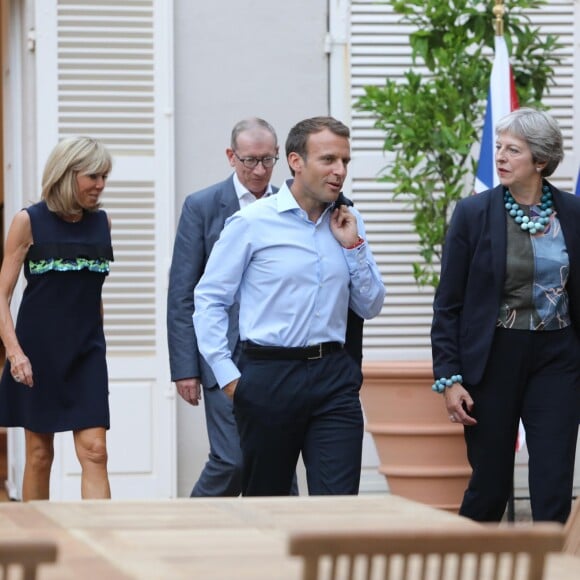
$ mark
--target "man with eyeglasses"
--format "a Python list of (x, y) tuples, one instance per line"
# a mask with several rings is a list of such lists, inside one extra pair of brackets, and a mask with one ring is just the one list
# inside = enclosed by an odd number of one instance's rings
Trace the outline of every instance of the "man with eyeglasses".
[[(226, 149), (226, 155), (235, 172), (226, 180), (189, 195), (184, 202), (175, 240), (168, 290), (167, 323), (171, 376), (181, 397), (191, 405), (198, 405), (201, 398), (201, 385), (203, 385), (205, 410), (210, 450), (208, 460), (190, 496), (238, 496), (241, 491), (241, 470), (242, 458), (238, 436), (230, 400), (222, 393), (212, 372), (199, 353), (192, 320), (194, 310), (193, 291), (203, 273), (212, 248), (219, 237), (226, 219), (241, 208), (278, 190), (270, 184), (273, 168), (278, 158), (278, 146), (276, 132), (269, 123), (259, 118), (248, 118), (237, 123), (232, 130), (230, 147)], [(238, 311), (236, 305), (229, 310), (228, 342), (234, 352), (238, 341)]]

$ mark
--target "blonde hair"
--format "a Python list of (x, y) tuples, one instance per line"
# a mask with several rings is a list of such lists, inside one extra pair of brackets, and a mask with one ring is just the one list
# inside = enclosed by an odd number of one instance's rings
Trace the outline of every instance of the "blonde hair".
[(54, 148), (50, 154), (44, 168), (42, 180), (42, 197), (50, 211), (65, 215), (80, 214), (82, 211), (77, 202), (76, 195), (77, 182), (76, 178), (78, 174), (88, 175), (108, 173), (112, 167), (112, 159), (110, 154), (101, 142), (91, 137), (80, 136), (65, 139), (59, 142)]

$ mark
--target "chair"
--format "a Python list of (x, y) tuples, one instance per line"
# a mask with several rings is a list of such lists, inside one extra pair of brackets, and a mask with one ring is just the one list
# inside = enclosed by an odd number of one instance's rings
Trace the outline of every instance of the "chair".
[[(0, 569), (2, 579), (19, 577), (23, 580), (35, 580), (38, 566), (42, 563), (54, 563), (57, 558), (57, 546), (55, 542), (42, 540), (2, 540), (0, 543)], [(13, 568), (19, 568), (22, 572), (20, 576), (15, 576), (9, 575), (9, 570)]]
[(572, 510), (564, 528), (565, 541), (563, 551), (580, 557), (580, 499), (575, 499)]
[(563, 526), (556, 524), (544, 524), (522, 527), (503, 527), (484, 525), (462, 530), (443, 530), (407, 529), (382, 531), (324, 532), (304, 532), (290, 535), (289, 554), (302, 557), (304, 562), (302, 580), (357, 580), (361, 579), (370, 580), (448, 580), (511, 580), (515, 578), (526, 580), (542, 580), (545, 558), (548, 552), (561, 551), (564, 541)]

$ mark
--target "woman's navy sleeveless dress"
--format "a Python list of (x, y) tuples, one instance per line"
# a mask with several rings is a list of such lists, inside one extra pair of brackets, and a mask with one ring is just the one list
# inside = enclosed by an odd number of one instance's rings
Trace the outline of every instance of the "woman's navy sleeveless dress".
[(24, 352), (31, 361), (34, 384), (32, 388), (14, 381), (10, 372), (10, 364), (6, 362), (0, 383), (0, 426), (20, 426), (37, 433), (50, 433), (96, 427), (109, 428), (108, 380), (105, 342), (101, 309), (101, 295), (103, 282), (109, 271), (109, 261), (113, 260), (110, 231), (105, 211), (84, 212), (81, 221), (74, 223), (66, 222), (49, 210), (43, 201), (26, 209), (30, 217), (33, 241), (24, 263), (24, 273), (27, 281), (16, 322), (16, 334)]

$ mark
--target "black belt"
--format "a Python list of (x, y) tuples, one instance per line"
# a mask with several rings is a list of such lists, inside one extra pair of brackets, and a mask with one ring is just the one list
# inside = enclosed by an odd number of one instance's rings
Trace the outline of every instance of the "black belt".
[(316, 360), (343, 349), (343, 344), (339, 342), (329, 342), (321, 343), (304, 347), (285, 347), (263, 346), (249, 341), (242, 342), (244, 352), (249, 358), (256, 359), (279, 360)]

